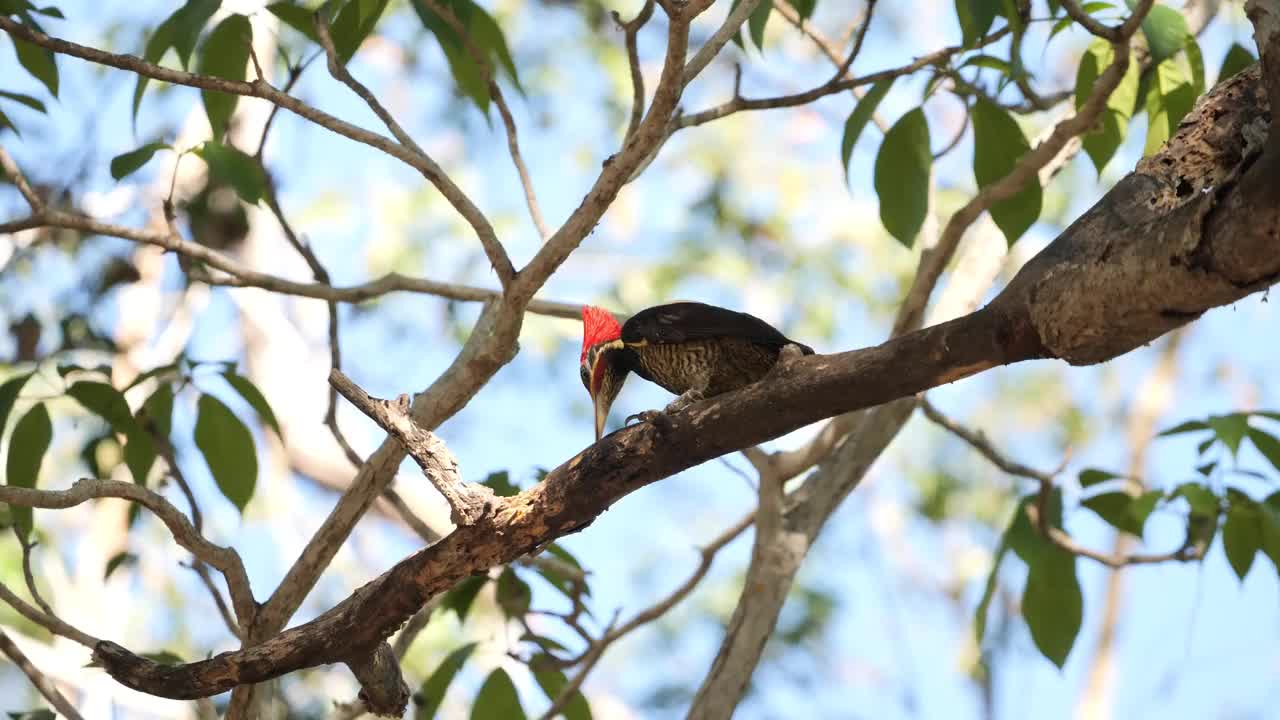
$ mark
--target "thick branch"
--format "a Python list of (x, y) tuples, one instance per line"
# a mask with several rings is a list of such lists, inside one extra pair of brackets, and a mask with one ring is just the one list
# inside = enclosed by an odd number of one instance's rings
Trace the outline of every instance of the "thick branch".
[[(615, 501), (638, 488), (722, 454), (762, 442), (822, 418), (888, 402), (1007, 363), (1053, 355), (1075, 362), (1098, 362), (1132, 350), (1210, 308), (1243, 298), (1280, 274), (1280, 196), (1275, 157), (1249, 149), (1242, 129), (1265, 116), (1257, 68), (1236, 76), (1206, 97), (1165, 151), (1150, 159), (1029, 263), (991, 305), (972, 314), (899, 337), (875, 348), (798, 359), (765, 381), (673, 414), (662, 430), (646, 423), (616, 432), (556, 469), (539, 485), (513, 497), (497, 499), (495, 512), (408, 558), (316, 620), (287, 631), (258, 646), (183, 666), (157, 666), (106, 643), (98, 647), (104, 666), (121, 681), (140, 690), (173, 697), (203, 696), (374, 649), (429, 598), (469, 575), (511, 560), (555, 538), (583, 528)], [(1178, 189), (1160, 173), (1204, 174), (1214, 189), (1170, 208)], [(1248, 266), (1254, 282), (1239, 284), (1224, 279), (1221, 268)], [(1249, 211), (1218, 212), (1241, 201)]]

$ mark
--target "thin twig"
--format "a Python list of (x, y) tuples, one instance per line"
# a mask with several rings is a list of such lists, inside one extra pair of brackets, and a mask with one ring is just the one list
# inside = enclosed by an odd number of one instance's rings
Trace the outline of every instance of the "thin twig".
[[(45, 226), (79, 230), (88, 233), (112, 236), (173, 251), (226, 273), (231, 277), (200, 277), (207, 284), (228, 287), (255, 287), (283, 294), (348, 303), (361, 303), (394, 292), (411, 292), (431, 295), (464, 302), (486, 302), (501, 299), (501, 291), (406, 276), (393, 272), (371, 281), (351, 286), (334, 287), (319, 283), (298, 282), (249, 269), (225, 254), (166, 232), (153, 232), (99, 221), (88, 217), (57, 211), (46, 211), (40, 215), (0, 225), (0, 233)], [(534, 299), (528, 302), (525, 310), (531, 313), (576, 320), (581, 318), (582, 305)]]
[(551, 231), (544, 219), (530, 175), (519, 148), (517, 127), (504, 95), (497, 81), (497, 75), (488, 55), (480, 50), (473, 41), (467, 28), (459, 19), (450, 7), (438, 3), (433, 0), (422, 0), (426, 5), (449, 25), (462, 41), (467, 51), (480, 69), (489, 91), (491, 98), (498, 109), (506, 131), (509, 152), (519, 177), (530, 216), (541, 239), (545, 241), (550, 237)]
[(53, 509), (63, 509), (76, 506), (90, 500), (104, 498), (121, 498), (144, 506), (164, 523), (180, 546), (221, 572), (227, 583), (237, 615), (241, 617), (253, 617), (255, 605), (247, 575), (239, 554), (233, 549), (216, 545), (199, 534), (189, 520), (162, 496), (140, 485), (112, 480), (82, 478), (67, 490), (41, 490), (10, 485), (0, 486), (0, 501), (22, 507)]
[(27, 603), (18, 596), (2, 582), (0, 582), (0, 598), (26, 619), (46, 629), (56, 635), (65, 637), (91, 649), (99, 643), (99, 639), (81, 631), (54, 615), (47, 614)]
[(922, 396), (919, 406), (926, 418), (962, 440), (998, 468), (1008, 474), (1033, 480), (1039, 483), (1053, 483), (1053, 476), (1011, 459), (996, 449), (981, 432), (972, 431), (949, 418), (935, 407), (927, 397)]
[(741, 111), (769, 109), (804, 105), (826, 96), (884, 80), (911, 74), (923, 68), (948, 62), (956, 54), (985, 46), (998, 41), (1009, 34), (1009, 29), (1004, 27), (978, 41), (973, 47), (949, 46), (923, 56), (908, 64), (858, 77), (844, 78), (838, 75), (824, 83), (809, 90), (787, 95), (755, 99), (737, 98), (705, 110), (683, 115), (675, 121), (678, 129), (701, 125)]
[(646, 0), (638, 14), (630, 22), (624, 22), (619, 12), (613, 10), (612, 17), (624, 34), (624, 43), (627, 53), (633, 93), (632, 104), (627, 128), (624, 137), (624, 143), (635, 133), (643, 116), (645, 96), (643, 75), (641, 70), (638, 49), (638, 33), (652, 16), (655, 6), (655, 0)]
[(395, 402), (372, 397), (337, 369), (330, 371), (329, 383), (345, 398), (399, 441), (418, 464), (427, 478), (450, 506), (452, 522), (460, 527), (475, 524), (489, 511), (489, 502), (493, 495), (492, 489), (479, 485), (468, 485), (459, 479), (456, 459), (441, 440), (436, 435), (417, 426), (409, 412), (409, 398), (403, 394)]
[(359, 127), (328, 114), (276, 88), (261, 78), (249, 82), (231, 80), (164, 68), (134, 56), (111, 53), (50, 36), (4, 16), (0, 16), (0, 29), (13, 36), (54, 52), (128, 71), (156, 80), (235, 95), (262, 98), (336, 133), (380, 150), (419, 171), (446, 199), (473, 229), (489, 257), (501, 285), (505, 288), (514, 276), (514, 269), (488, 220), (465, 192), (461, 190), (431, 157), (401, 142)]
[(82, 716), (47, 676), (34, 665), (17, 646), (9, 636), (0, 629), (0, 652), (5, 656), (25, 674), (32, 684), (45, 699), (49, 701), (62, 716), (68, 720), (82, 720)]
[[(875, 0), (870, 0), (860, 23), (860, 30), (857, 36), (853, 50), (846, 57), (841, 51), (840, 46), (825, 36), (810, 20), (801, 18), (795, 7), (787, 0), (774, 0), (774, 8), (796, 27), (801, 33), (810, 38), (819, 49), (837, 69), (836, 76), (844, 80), (848, 75), (849, 69), (861, 50), (863, 40), (875, 8)], [(872, 119), (881, 131), (888, 131), (889, 125), (878, 112), (873, 114)], [(852, 88), (851, 92), (858, 100), (866, 93), (859, 88)], [(735, 90), (735, 97), (739, 94)]]
[(31, 596), (43, 611), (53, 617), (56, 613), (42, 596), (37, 587), (31, 565), (32, 551), (36, 545), (22, 534), (15, 525), (14, 533), (21, 547), (23, 572), (26, 585)]
[[(3, 145), (0, 145), (0, 166), (19, 190), (34, 213), (39, 215), (45, 208), (44, 203), (31, 187), (28, 181)], [(13, 232), (21, 228), (16, 228), (12, 230), (7, 230), (0, 226), (0, 232)]]

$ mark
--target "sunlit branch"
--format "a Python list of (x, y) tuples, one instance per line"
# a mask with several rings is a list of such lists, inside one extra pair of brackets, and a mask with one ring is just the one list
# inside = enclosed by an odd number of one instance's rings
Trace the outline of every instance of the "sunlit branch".
[(644, 80), (640, 65), (638, 50), (638, 32), (651, 19), (655, 6), (655, 0), (646, 0), (636, 17), (624, 23), (619, 12), (613, 10), (612, 17), (624, 34), (624, 43), (627, 54), (633, 95), (628, 124), (624, 137), (624, 142), (634, 134), (643, 116), (645, 99)]
[(1104, 110), (1109, 99), (1124, 77), (1130, 63), (1129, 40), (1152, 5), (1152, 0), (1143, 0), (1128, 20), (1120, 27), (1121, 33), (1113, 44), (1114, 60), (1098, 78), (1086, 101), (1079, 107), (1076, 113), (1057, 123), (1049, 137), (1021, 157), (1011, 171), (1001, 179), (983, 188), (949, 219), (935, 247), (926, 250), (907, 296), (909, 307), (916, 311), (900, 313), (894, 324), (895, 335), (920, 326), (927, 299), (959, 242), (969, 227), (994, 204), (1014, 196), (1029, 182), (1037, 182), (1040, 170), (1054, 161), (1071, 140), (1093, 128)]
[(473, 228), (489, 256), (501, 284), (505, 287), (515, 274), (488, 221), (470, 199), (429, 156), (395, 140), (359, 127), (328, 114), (274, 87), (260, 77), (250, 82), (231, 80), (164, 68), (134, 56), (111, 53), (46, 35), (5, 16), (0, 16), (0, 29), (15, 37), (57, 53), (132, 72), (155, 80), (242, 96), (262, 98), (336, 133), (380, 150), (416, 169), (440, 191), (446, 199)]
[(7, 634), (0, 630), (0, 653), (6, 657), (25, 674), (36, 689), (66, 720), (82, 720), (82, 716), (46, 675), (33, 664)]
[(546, 223), (538, 201), (531, 177), (519, 147), (517, 127), (503, 92), (497, 81), (497, 74), (489, 57), (478, 48), (472, 39), (471, 34), (448, 5), (442, 5), (432, 0), (421, 0), (433, 11), (456, 33), (463, 43), (468, 53), (480, 68), (492, 99), (503, 121), (508, 141), (508, 150), (518, 175), (531, 219), (541, 239), (546, 240), (552, 232)]
[(838, 74), (826, 82), (809, 90), (793, 94), (755, 99), (737, 97), (723, 104), (701, 111), (682, 115), (676, 122), (677, 128), (685, 128), (701, 125), (741, 111), (793, 107), (807, 104), (826, 96), (885, 80), (911, 74), (924, 68), (948, 62), (954, 55), (991, 44), (1008, 35), (1009, 29), (1005, 27), (977, 41), (972, 47), (950, 46), (923, 56), (908, 64), (858, 77), (846, 78)]
[(215, 545), (200, 535), (190, 521), (162, 496), (138, 484), (110, 480), (85, 478), (77, 481), (70, 489), (57, 491), (27, 488), (10, 485), (0, 486), (0, 501), (21, 507), (63, 509), (76, 506), (90, 500), (104, 498), (121, 498), (144, 506), (164, 523), (180, 546), (221, 572), (226, 580), (238, 616), (252, 618), (255, 606), (246, 572), (239, 556), (233, 549)]
[(11, 607), (26, 619), (44, 628), (55, 635), (67, 638), (90, 649), (94, 648), (101, 640), (81, 631), (54, 615), (50, 615), (32, 606), (18, 596), (2, 582), (0, 582), (0, 599)]

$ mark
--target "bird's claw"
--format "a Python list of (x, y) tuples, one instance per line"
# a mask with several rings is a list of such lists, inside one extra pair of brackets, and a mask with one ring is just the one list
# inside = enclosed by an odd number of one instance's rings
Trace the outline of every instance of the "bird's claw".
[(646, 423), (653, 424), (662, 416), (662, 412), (653, 410), (647, 410), (626, 417), (624, 421), (624, 426), (629, 425), (634, 421), (641, 423)]

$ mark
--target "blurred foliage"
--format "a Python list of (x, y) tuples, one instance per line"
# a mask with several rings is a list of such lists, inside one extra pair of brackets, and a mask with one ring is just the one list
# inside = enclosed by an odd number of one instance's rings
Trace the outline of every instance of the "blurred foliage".
[[(1111, 45), (1090, 39), (1056, 1), (960, 0), (926, 16), (962, 50), (907, 77), (890, 78), (800, 110), (752, 114), (676, 134), (648, 172), (658, 184), (633, 183), (555, 281), (554, 294), (631, 310), (679, 297), (702, 297), (772, 317), (787, 334), (836, 347), (880, 336), (913, 273), (919, 237), (1010, 171), (1051, 123), (1022, 88), (1063, 87), (1079, 108), (1113, 59)], [(259, 15), (279, 19), (278, 53), (261, 59), (281, 78), (324, 75), (312, 13), (324, 11), (342, 64), (376, 79), (415, 132), (431, 132), (430, 149), (465, 186), (483, 188), (482, 204), (517, 258), (539, 248), (509, 177), (489, 80), (501, 86), (520, 115), (526, 153), (552, 168), (547, 216), (564, 217), (625, 128), (631, 108), (631, 75), (614, 12), (625, 22), (639, 3), (498, 0), (284, 2), (270, 2)], [(236, 362), (196, 361), (184, 351), (126, 382), (111, 373), (122, 349), (113, 334), (115, 305), (144, 275), (128, 243), (45, 228), (8, 240), (0, 266), (0, 318), (7, 329), (0, 411), (7, 483), (50, 487), (55, 476), (125, 477), (163, 491), (178, 470), (206, 472), (236, 518), (255, 502), (263, 431), (286, 443), (276, 411)], [(991, 681), (993, 649), (1008, 647), (1023, 626), (1040, 654), (1060, 668), (1076, 647), (1086, 608), (1075, 558), (1045, 536), (1046, 526), (1070, 534), (1085, 516), (1140, 541), (1153, 514), (1174, 515), (1185, 525), (1184, 551), (1199, 553), (1218, 546), (1241, 581), (1267, 560), (1280, 569), (1280, 449), (1274, 412), (1219, 414), (1185, 422), (1160, 434), (1199, 444), (1188, 478), (1137, 479), (1090, 467), (1050, 492), (1004, 480), (967, 448), (932, 437), (893, 468), (907, 479), (899, 501), (945, 552), (928, 591), (976, 616), (978, 659), (965, 665), (978, 683)], [(154, 182), (152, 195), (129, 194), (130, 206), (173, 199), (182, 231), (204, 247), (236, 256), (261, 222), (276, 190), (287, 190), (292, 222), (314, 230), (347, 283), (393, 271), (492, 286), (487, 261), (436, 191), (396, 174), (367, 189), (307, 145), (302, 158), (275, 159), (237, 136), (237, 97), (210, 91), (195, 94), (130, 76), (132, 137), (102, 141), (89, 127), (71, 150), (54, 147), (29, 169), (36, 192), (52, 208), (96, 214), (114, 191)], [(523, 717), (533, 689), (550, 701), (564, 688), (609, 608), (594, 607), (590, 572), (565, 547), (554, 543), (532, 561), (466, 579), (443, 595), (426, 634), (404, 661), (415, 687), (415, 718), (436, 718), (461, 698), (473, 717)], [(1084, 146), (1086, 157), (1043, 188), (1035, 178), (990, 211), (995, 226), (1020, 253), (1071, 221), (1075, 197), (1131, 160), (1125, 146), (1137, 128), (1145, 155), (1158, 149), (1207, 87), (1204, 51), (1177, 9), (1157, 3), (1143, 25), (1134, 60)], [(187, 0), (145, 23), (108, 21), (95, 32), (104, 45), (165, 65), (241, 81), (252, 76), (249, 49), (257, 19), (208, 0)], [(684, 111), (695, 111), (744, 90), (750, 97), (816, 85), (832, 71), (771, 2), (761, 2), (720, 61), (686, 92)], [(1035, 368), (992, 380), (970, 421), (1013, 443), (1034, 432), (1051, 456), (1105, 440), (1104, 410), (1071, 390), (1059, 369)], [(4, 35), (14, 57), (0, 78), (0, 139), (57, 144), (42, 123), (86, 110), (62, 58)], [(790, 596), (755, 682), (816, 683), (793, 659), (822, 659), (849, 599), (819, 577), (802, 576)], [(351, 326), (376, 322), (397, 342), (451, 349), (471, 333), (475, 305), (385, 297), (344, 310)], [(648, 651), (658, 658), (684, 646), (700, 627), (718, 638), (743, 590), (741, 571), (711, 575), (692, 600), (651, 626)], [(893, 48), (922, 33), (920, 6), (881, 4), (859, 72), (890, 68)], [(689, 701), (701, 677), (654, 677), (636, 696), (646, 712), (675, 713)], [(555, 364), (578, 338), (573, 322), (527, 322), (521, 343)], [(853, 41), (852, 7), (798, 0), (793, 9), (847, 49)], [(39, 527), (30, 512), (4, 507), (0, 526), (53, 547), (71, 541), (64, 526)], [(0, 0), (0, 13), (57, 36), (63, 11), (22, 0)], [(147, 553), (120, 550), (106, 562), (104, 577), (121, 584), (148, 578)], [(657, 21), (641, 36), (641, 71), (651, 87), (662, 52)], [(483, 483), (508, 496), (542, 479), (499, 469)], [(1254, 62), (1255, 51), (1234, 41), (1217, 67), (1222, 79)], [(188, 627), (178, 627), (156, 658), (196, 657)], [(181, 118), (194, 111), (209, 122), (208, 135), (177, 146)], [(175, 160), (203, 165), (203, 177), (174, 196)], [(165, 265), (167, 287), (191, 287), (193, 264), (185, 258)], [(9, 546), (0, 556), (0, 579), (22, 588), (20, 557)], [(1083, 10), (1110, 24), (1126, 14), (1116, 3), (1087, 2)], [(23, 199), (0, 177), (0, 210), (21, 217)], [(578, 692), (564, 709), (568, 720), (592, 717), (592, 701)], [(849, 187), (843, 206), (816, 189), (838, 174)], [(41, 639), (44, 632), (0, 606), (0, 621)], [(289, 702), (291, 716), (322, 716), (324, 702)], [(156, 528), (129, 522), (133, 550)], [(588, 123), (565, 109), (565, 94), (591, 116)], [(1263, 458), (1266, 468), (1240, 467), (1241, 452)], [(983, 44), (988, 34), (1007, 31), (1018, 41)], [(424, 86), (449, 88), (440, 101), (425, 100)], [(358, 244), (323, 244), (335, 235), (359, 237)], [(1026, 574), (1007, 572), (1010, 549)], [(695, 26), (695, 45), (715, 27)], [(104, 85), (119, 74), (93, 69)]]

